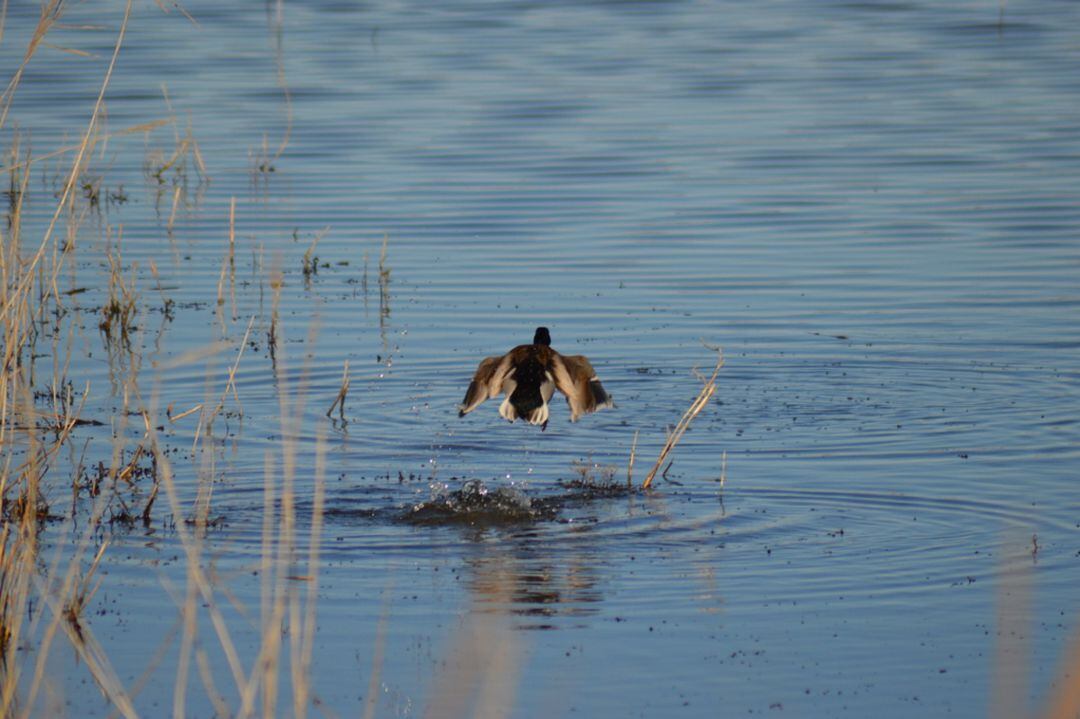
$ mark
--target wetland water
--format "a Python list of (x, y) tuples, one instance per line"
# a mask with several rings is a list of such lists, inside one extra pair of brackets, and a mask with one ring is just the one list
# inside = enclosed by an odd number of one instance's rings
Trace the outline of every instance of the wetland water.
[[(63, 366), (88, 420), (57, 459), (47, 493), (58, 516), (70, 515), (72, 472), (134, 449), (145, 435), (138, 407), (152, 408), (187, 518), (204, 497), (212, 520), (200, 555), (245, 673), (256, 664), (265, 591), (264, 539), (283, 507), (264, 488), (292, 467), (299, 553), (290, 590), (317, 601), (309, 690), (331, 716), (471, 716), (475, 706), (512, 717), (983, 716), (1045, 706), (1080, 611), (1080, 196), (1080, 5), (1070, 3), (680, 2), (358, 3), (319, 1), (275, 5), (186, 2), (186, 12), (136, 3), (105, 99), (106, 133), (168, 117), (173, 123), (99, 143), (88, 167), (78, 236), (58, 281), (67, 303), (34, 348), (43, 377)], [(90, 541), (109, 539), (85, 621), (141, 716), (173, 711), (189, 565), (168, 501), (158, 499), (149, 528), (104, 525)], [(73, 4), (24, 72), (0, 139), (40, 155), (79, 141), (109, 63), (124, 5)], [(560, 352), (588, 355), (618, 406), (573, 423), (557, 396), (548, 430), (503, 422), (493, 401), (460, 420), (455, 409), (479, 360), (526, 341), (544, 323)], [(702, 341), (724, 347), (717, 392), (672, 455), (673, 464), (651, 493), (593, 492), (571, 484), (583, 474), (622, 481), (636, 431), (639, 482), (715, 360)], [(63, 637), (47, 656), (46, 686), (33, 713), (107, 717), (112, 709)], [(35, 164), (21, 210), (24, 254), (33, 254), (54, 211), (72, 153)], [(99, 327), (110, 284), (107, 250), (118, 238), (124, 276), (138, 300), (130, 346), (106, 341)], [(199, 615), (194, 645), (228, 707), (240, 706), (231, 668), (209, 614)], [(0, 49), (0, 67), (14, 74), (39, 16), (34, 4), (10, 5)], [(76, 522), (52, 521), (42, 533), (43, 566), (82, 537), (92, 501), (80, 496)], [(185, 714), (210, 717), (216, 706), (191, 658)], [(317, 579), (306, 562), (320, 476), (324, 483)], [(343, 417), (325, 418), (348, 361), (352, 380)], [(208, 430), (185, 410), (224, 398), (224, 411)], [(32, 634), (21, 653), (29, 678), (41, 644)], [(206, 171), (192, 151), (172, 155), (190, 131)], [(292, 713), (285, 661), (280, 713)], [(462, 517), (482, 493), (492, 511)], [(225, 381), (242, 345), (232, 393)]]

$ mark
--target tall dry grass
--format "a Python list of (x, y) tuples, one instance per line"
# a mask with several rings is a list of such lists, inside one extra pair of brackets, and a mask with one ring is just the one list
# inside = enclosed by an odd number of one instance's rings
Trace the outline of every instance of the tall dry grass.
[[(79, 417), (58, 413), (57, 390), (64, 382), (55, 373), (52, 378), (54, 400), (51, 436), (42, 432), (34, 400), (36, 345), (46, 309), (64, 306), (56, 280), (66, 260), (78, 215), (74, 210), (75, 191), (97, 132), (102, 103), (127, 26), (130, 2), (121, 21), (116, 44), (81, 143), (72, 151), (73, 157), (55, 209), (36, 248), (23, 247), (22, 208), (33, 158), (20, 152), (17, 140), (2, 174), (7, 175), (9, 190), (6, 228), (0, 228), (0, 313), (4, 338), (0, 379), (0, 448), (4, 452), (0, 469), (0, 501), (3, 525), (0, 531), (0, 712), (5, 716), (29, 716), (45, 677), (45, 658), (58, 631), (64, 631), (102, 692), (111, 696), (115, 708), (126, 717), (134, 714), (93, 636), (79, 617), (93, 593), (89, 581), (102, 556), (98, 554), (86, 573), (80, 572), (83, 542), (71, 554), (62, 570), (56, 561), (44, 576), (39, 570), (39, 535), (50, 514), (45, 494), (46, 476), (60, 450), (68, 441)], [(28, 43), (22, 62), (0, 97), (0, 129), (5, 124), (25, 68), (44, 41), (45, 36), (62, 15), (61, 2), (44, 3), (39, 22)], [(23, 647), (33, 633), (38, 649), (36, 664), (25, 666)], [(34, 627), (46, 614), (39, 611), (31, 623), (29, 608), (34, 600), (46, 606), (51, 617), (42, 630)], [(55, 235), (62, 217), (68, 219), (69, 232), (62, 244)]]
[[(62, 315), (66, 298), (56, 280), (78, 245), (79, 230), (88, 213), (77, 192), (95, 147), (108, 139), (100, 124), (105, 95), (129, 25), (130, 0), (119, 23), (113, 51), (80, 143), (34, 158), (14, 139), (0, 170), (8, 188), (7, 222), (0, 229), (0, 316), (4, 325), (0, 377), (0, 496), (3, 510), (0, 531), (0, 716), (26, 717), (50, 711), (56, 687), (51, 684), (49, 661), (60, 641), (71, 648), (116, 716), (137, 717), (134, 698), (143, 690), (166, 651), (178, 652), (172, 707), (175, 717), (188, 715), (194, 674), (218, 715), (304, 717), (315, 702), (309, 679), (314, 655), (315, 613), (323, 503), (325, 442), (319, 437), (309, 535), (300, 537), (295, 491), (296, 441), (286, 438), (279, 456), (267, 456), (260, 645), (254, 657), (241, 657), (223, 610), (223, 591), (210, 570), (205, 541), (212, 507), (214, 422), (229, 401), (241, 405), (235, 378), (254, 319), (248, 323), (234, 361), (224, 376), (207, 378), (216, 398), (201, 403), (193, 457), (198, 464), (199, 492), (193, 507), (183, 504), (174, 468), (157, 432), (156, 389), (145, 402), (135, 355), (137, 317), (146, 312), (134, 268), (124, 269), (121, 228), (108, 244), (109, 294), (99, 319), (104, 343), (129, 359), (112, 378), (115, 395), (123, 397), (108, 465), (101, 464), (92, 480), (80, 459), (73, 476), (58, 483), (72, 486), (72, 513), (57, 533), (74, 537), (73, 548), (61, 542), (50, 558), (42, 554), (40, 539), (47, 523), (58, 520), (47, 502), (47, 487), (55, 484), (60, 450), (71, 445), (82, 407), (68, 376), (72, 336), (53, 331), (50, 353), (35, 352), (44, 318)], [(121, 682), (95, 632), (90, 611), (100, 585), (99, 567), (108, 562), (108, 542), (100, 539), (106, 519), (128, 518), (151, 523), (159, 490), (164, 497), (187, 566), (184, 586), (175, 592), (178, 620), (170, 639), (131, 688)], [(28, 246), (25, 242), (21, 213), (33, 165), (45, 159), (68, 160), (55, 207), (41, 236)], [(46, 3), (22, 61), (0, 98), (0, 129), (5, 124), (25, 68), (63, 14), (62, 2)], [(206, 171), (190, 126), (149, 174), (159, 181), (191, 158), (200, 174)], [(154, 483), (139, 507), (122, 489), (149, 459)], [(225, 677), (214, 674), (211, 649), (195, 641), (200, 624), (209, 624), (229, 672)], [(284, 385), (281, 412), (283, 427), (298, 424), (304, 408)], [(34, 394), (44, 380), (52, 405), (47, 417), (35, 406)], [(127, 417), (141, 417), (142, 438), (128, 447)], [(230, 209), (228, 266), (233, 266), (235, 203)], [(37, 357), (52, 356), (51, 378), (38, 370)], [(154, 121), (121, 132), (148, 131), (169, 121)], [(274, 362), (283, 386), (287, 380), (280, 351)], [(173, 224), (180, 195), (174, 192), (169, 224)], [(79, 517), (79, 497), (85, 494), (91, 501)], [(198, 361), (206, 356), (195, 352), (180, 361)], [(285, 692), (292, 698), (287, 708), (279, 704)]]

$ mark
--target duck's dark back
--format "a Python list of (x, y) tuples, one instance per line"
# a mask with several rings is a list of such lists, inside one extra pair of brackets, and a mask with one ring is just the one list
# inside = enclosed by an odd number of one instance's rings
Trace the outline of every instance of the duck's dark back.
[(544, 401), (541, 395), (541, 385), (549, 380), (547, 375), (550, 370), (553, 351), (547, 346), (530, 344), (517, 346), (511, 352), (513, 371), (510, 376), (517, 385), (511, 395), (510, 400), (521, 416), (527, 417), (530, 411), (542, 405)]

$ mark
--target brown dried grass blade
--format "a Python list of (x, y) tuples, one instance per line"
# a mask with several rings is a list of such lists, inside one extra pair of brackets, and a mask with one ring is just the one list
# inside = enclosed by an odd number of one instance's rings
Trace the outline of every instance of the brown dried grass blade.
[(706, 379), (704, 385), (698, 395), (683, 415), (674, 429), (670, 432), (666, 442), (660, 453), (656, 462), (646, 477), (642, 485), (642, 489), (649, 489), (656, 475), (664, 465), (669, 454), (679, 442), (693, 420), (703, 409), (716, 391), (716, 379), (720, 370), (724, 364), (723, 354), (721, 348), (711, 348), (716, 350), (718, 355), (717, 362), (710, 377)]

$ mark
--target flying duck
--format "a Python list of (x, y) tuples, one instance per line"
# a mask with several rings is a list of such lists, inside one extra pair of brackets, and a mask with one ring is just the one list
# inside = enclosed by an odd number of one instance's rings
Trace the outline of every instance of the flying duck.
[(537, 327), (532, 344), (519, 345), (504, 355), (485, 358), (480, 364), (459, 407), (459, 417), (469, 413), (485, 401), (502, 393), (506, 395), (499, 408), (500, 415), (512, 423), (517, 417), (546, 429), (549, 417), (548, 403), (556, 388), (565, 395), (571, 412), (571, 421), (576, 421), (580, 416), (614, 404), (611, 397), (607, 394), (587, 358), (581, 355), (565, 356), (552, 349), (549, 330), (545, 327)]

